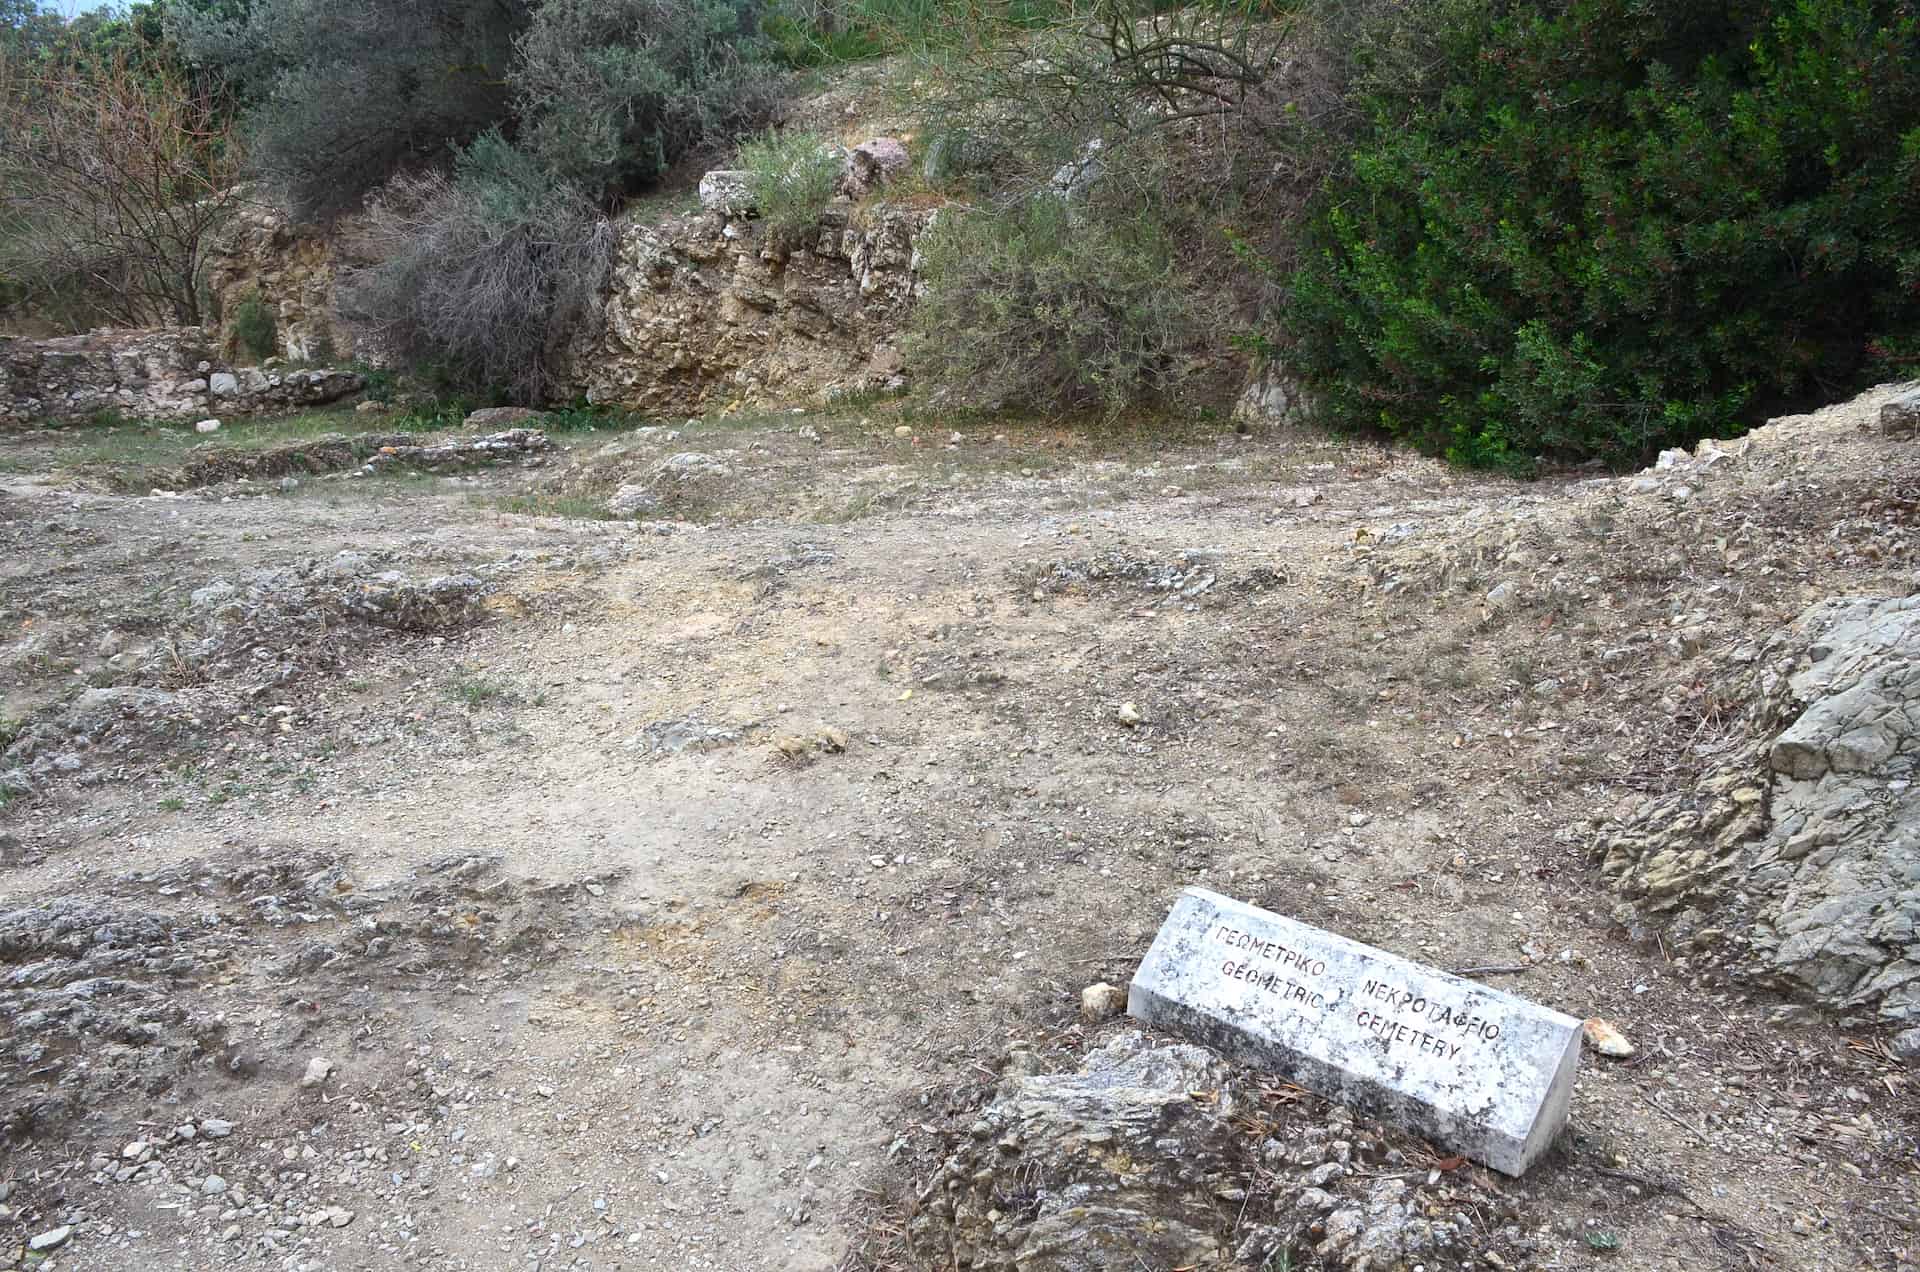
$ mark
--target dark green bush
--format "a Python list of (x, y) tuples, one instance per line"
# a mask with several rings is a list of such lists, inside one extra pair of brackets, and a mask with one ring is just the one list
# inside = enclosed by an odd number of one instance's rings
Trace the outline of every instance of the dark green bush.
[(1330, 420), (1383, 429), (1470, 464), (1526, 468), (1536, 456), (1633, 461), (1662, 445), (1736, 430), (1759, 412), (1808, 394), (1839, 394), (1886, 370), (1875, 354), (1912, 349), (1920, 326), (1920, 38), (1909, 0), (1560, 0), (1556, 3), (1417, 0), (1375, 12), (1378, 27), (1357, 48), (1425, 48), (1434, 79), (1417, 85), (1357, 77), (1358, 124), (1349, 162), (1326, 186), (1311, 217), (1307, 247), (1279, 318), (1281, 358), (1306, 381)]
[(263, 360), (274, 355), (277, 348), (277, 331), (274, 313), (256, 292), (248, 295), (235, 306), (232, 322), (233, 335), (256, 360)]
[(1128, 213), (1102, 208), (1097, 215), (1048, 193), (1001, 210), (944, 215), (922, 242), (925, 291), (915, 307), (905, 352), (920, 384), (944, 404), (986, 409), (1016, 407), (1055, 411), (1098, 409), (1112, 412), (1175, 401), (1196, 360), (1195, 355), (1215, 334), (1194, 281), (1181, 270), (1165, 223), (1148, 208)]
[(530, 406), (543, 402), (561, 346), (594, 304), (612, 258), (613, 230), (590, 201), (552, 177), (495, 133), (488, 133), (460, 154), (452, 177), (430, 174), (396, 178), (370, 205), (362, 252), (377, 263), (346, 276), (341, 311), (371, 329), (390, 355), (453, 388), (500, 395)]
[(515, 37), (528, 28), (532, 0), (257, 0), (246, 8), (181, 6), (169, 8), (169, 22), (187, 56), (197, 65), (218, 70), (253, 107), (250, 114), (253, 160), (262, 173), (286, 188), (301, 215), (325, 217), (353, 208), (392, 173), (450, 159), (451, 152), (507, 119), (509, 95), (507, 73)]
[(550, 172), (602, 198), (640, 191), (684, 156), (720, 150), (741, 133), (765, 122), (778, 98), (767, 47), (757, 34), (758, 0), (544, 0), (517, 46), (518, 60), (512, 73), (521, 144)]

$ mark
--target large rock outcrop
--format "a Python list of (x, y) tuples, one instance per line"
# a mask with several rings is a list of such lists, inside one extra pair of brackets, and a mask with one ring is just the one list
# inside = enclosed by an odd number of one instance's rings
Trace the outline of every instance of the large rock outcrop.
[(1716, 965), (1754, 982), (1792, 991), (1848, 1018), (1920, 1023), (1920, 793), (1914, 786), (1920, 762), (1920, 595), (1894, 599), (1838, 598), (1817, 604), (1757, 648), (1739, 650), (1722, 699), (1747, 702), (1744, 745), (1730, 760), (1684, 791), (1634, 802), (1599, 833), (1604, 872), (1629, 897), (1628, 921), (1656, 926), (1699, 965)]
[(270, 205), (245, 202), (215, 240), (208, 258), (206, 287), (221, 320), (218, 346), (228, 358), (240, 358), (245, 352), (234, 331), (234, 319), (243, 302), (254, 299), (274, 315), (276, 352), (294, 361), (328, 361), (349, 356), (354, 350), (354, 334), (335, 312), (335, 294), (343, 235), (295, 225), (286, 215)]
[(914, 291), (914, 240), (929, 226), (933, 212), (880, 204), (858, 209), (844, 200), (830, 205), (807, 244), (788, 253), (773, 249), (759, 229), (722, 199), (713, 209), (656, 224), (624, 223), (601, 316), (571, 342), (559, 391), (658, 415), (688, 415), (747, 401), (798, 402), (842, 393), (898, 388), (901, 362), (896, 343)]

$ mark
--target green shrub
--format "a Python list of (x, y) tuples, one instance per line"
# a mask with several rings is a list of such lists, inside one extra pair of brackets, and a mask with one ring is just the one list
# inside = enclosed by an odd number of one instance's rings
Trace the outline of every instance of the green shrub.
[(1920, 324), (1920, 33), (1911, 4), (1887, 0), (1568, 0), (1548, 5), (1488, 0), (1417, 0), (1379, 10), (1364, 48), (1421, 47), (1435, 77), (1419, 86), (1359, 77), (1352, 159), (1327, 185), (1312, 214), (1305, 250), (1279, 321), (1280, 354), (1335, 423), (1381, 428), (1467, 463), (1525, 469), (1536, 456), (1633, 461), (1664, 445), (1735, 431), (1759, 412), (1806, 395), (1838, 395), (1875, 375), (1874, 351), (1912, 350)]
[(669, 167), (688, 155), (718, 150), (768, 118), (779, 97), (768, 50), (758, 34), (758, 0), (544, 0), (517, 46), (518, 59), (511, 75), (521, 125), (517, 140), (548, 172), (605, 199), (648, 187)]
[(1176, 400), (1201, 347), (1218, 335), (1193, 279), (1180, 268), (1165, 222), (1150, 210), (1123, 211), (1077, 207), (1051, 195), (1038, 195), (1004, 210), (943, 215), (921, 242), (925, 292), (915, 307), (905, 351), (920, 388), (939, 402), (978, 408), (1020, 407), (1054, 411), (1100, 409), (1110, 412)]
[(367, 385), (363, 393), (364, 400), (390, 405), (395, 401), (398, 390), (398, 378), (392, 369), (356, 361), (348, 363), (346, 369), (360, 375)]
[(748, 174), (748, 193), (771, 239), (791, 247), (816, 226), (833, 195), (843, 162), (839, 153), (814, 134), (802, 132), (768, 132), (742, 146), (739, 161)]
[(396, 178), (370, 206), (362, 249), (376, 264), (348, 274), (342, 289), (342, 312), (368, 326), (390, 354), (447, 385), (537, 406), (545, 397), (559, 348), (595, 302), (611, 261), (614, 232), (590, 201), (543, 173), (535, 162), (491, 132), (460, 153), (453, 176), (429, 174)]
[(277, 348), (276, 322), (273, 311), (263, 302), (258, 293), (254, 292), (242, 299), (235, 307), (232, 323), (233, 333), (242, 346), (258, 361), (274, 356)]
[(606, 203), (649, 187), (668, 167), (693, 154), (719, 151), (768, 118), (779, 97), (772, 53), (760, 30), (761, 0), (254, 0), (245, 6), (171, 5), (167, 21), (193, 64), (219, 73), (246, 102), (255, 166), (287, 191), (298, 215), (326, 219), (354, 207), (390, 176), (444, 164), (489, 130), (500, 129), (551, 175)]

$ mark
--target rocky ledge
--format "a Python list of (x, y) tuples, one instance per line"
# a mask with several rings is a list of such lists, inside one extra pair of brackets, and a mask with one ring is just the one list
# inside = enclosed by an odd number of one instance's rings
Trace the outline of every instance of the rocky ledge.
[(1598, 832), (1604, 872), (1629, 898), (1619, 917), (1643, 932), (1658, 930), (1670, 948), (1697, 965), (1795, 993), (1848, 1019), (1920, 1026), (1920, 793), (1914, 786), (1920, 758), (1920, 595), (1897, 598), (1835, 598), (1817, 604), (1766, 640), (1736, 650), (1718, 700), (1750, 704), (1735, 730), (1742, 743), (1730, 760), (1679, 792), (1637, 800)]

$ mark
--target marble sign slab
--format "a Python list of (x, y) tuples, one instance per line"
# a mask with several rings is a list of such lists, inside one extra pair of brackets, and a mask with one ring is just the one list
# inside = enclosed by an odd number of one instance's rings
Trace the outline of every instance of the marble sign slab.
[(1566, 1120), (1580, 1052), (1581, 1021), (1523, 999), (1199, 888), (1188, 888), (1175, 904), (1129, 988), (1129, 1014), (1145, 1023), (1180, 1032), (1366, 1114), (1395, 1122), (1438, 1145), (1511, 1175), (1520, 1175), (1543, 1153)]

